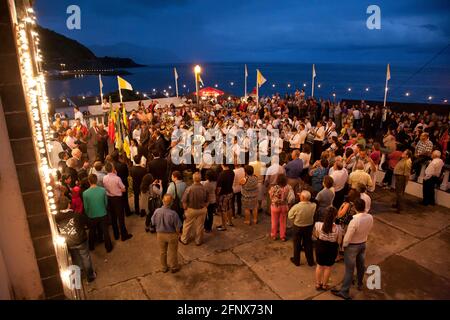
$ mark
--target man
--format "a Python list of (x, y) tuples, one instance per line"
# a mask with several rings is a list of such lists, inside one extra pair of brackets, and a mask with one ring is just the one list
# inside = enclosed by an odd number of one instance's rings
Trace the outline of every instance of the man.
[(103, 182), (108, 198), (108, 210), (111, 217), (111, 222), (115, 239), (118, 240), (121, 236), (122, 241), (126, 241), (132, 238), (132, 235), (128, 233), (125, 224), (125, 210), (122, 196), (126, 189), (120, 177), (117, 176), (117, 172), (114, 167), (112, 163), (106, 162), (105, 169), (108, 174), (104, 177)]
[(91, 127), (88, 131), (87, 138), (87, 151), (89, 162), (91, 165), (95, 162), (97, 158), (98, 142), (98, 131), (97, 122), (94, 120), (92, 123)]
[(235, 176), (234, 172), (230, 168), (228, 164), (222, 164), (223, 171), (218, 176), (216, 193), (218, 201), (218, 209), (217, 211), (221, 216), (222, 225), (216, 228), (219, 231), (225, 231), (227, 230), (226, 226), (233, 226), (232, 219), (232, 211), (233, 189), (233, 185)]
[(301, 177), (303, 170), (303, 160), (299, 158), (300, 156), (300, 151), (298, 150), (294, 150), (291, 155), (293, 160), (292, 160), (285, 165), (285, 168), (286, 176), (288, 179), (288, 184), (293, 188), (294, 192), (300, 191), (299, 190), (299, 186), (301, 182)]
[(410, 177), (411, 173), (412, 163), (411, 158), (412, 154), (410, 150), (405, 150), (402, 155), (402, 158), (397, 164), (394, 169), (395, 185), (396, 199), (396, 203), (391, 207), (397, 209), (397, 213), (400, 213), (402, 208), (403, 199), (406, 187)]
[(82, 168), (84, 163), (83, 164), (82, 157), (82, 153), (80, 149), (77, 148), (72, 150), (72, 158), (70, 158), (74, 160), (74, 169), (78, 171), (79, 170)]
[(294, 150), (300, 150), (301, 146), (301, 140), (300, 142), (301, 137), (296, 128), (293, 128), (292, 131), (292, 136), (290, 140), (289, 141), (290, 145), (290, 149), (293, 151)]
[(79, 120), (82, 125), (85, 125), (84, 117), (82, 112), (80, 111), (79, 107), (74, 107), (74, 118), (75, 120)]
[(335, 289), (331, 291), (333, 294), (346, 300), (350, 300), (351, 298), (349, 292), (353, 279), (355, 264), (357, 271), (358, 290), (361, 291), (363, 287), (363, 279), (365, 271), (365, 253), (367, 238), (373, 226), (373, 217), (365, 212), (365, 202), (361, 199), (357, 199), (355, 202), (355, 209), (357, 213), (350, 222), (343, 241), (344, 254), (345, 272), (343, 283), (340, 290)]
[(344, 168), (342, 157), (337, 157), (334, 166), (330, 169), (329, 174), (334, 181), (335, 197), (332, 205), (336, 208), (340, 208), (344, 201), (347, 189), (348, 174), (347, 169)]
[(63, 140), (64, 144), (68, 147), (70, 152), (71, 152), (71, 150), (78, 148), (78, 144), (76, 144), (76, 140), (75, 133), (72, 129), (68, 129), (66, 132), (65, 138)]
[(107, 196), (104, 188), (97, 186), (98, 178), (96, 174), (91, 174), (88, 178), (90, 188), (83, 192), (83, 203), (86, 216), (90, 219), (89, 228), (89, 246), (90, 250), (94, 250), (95, 246), (95, 239), (98, 229), (102, 235), (107, 253), (111, 252), (113, 248), (109, 234), (107, 216)]
[(163, 273), (167, 273), (170, 267), (172, 273), (175, 273), (179, 271), (178, 258), (178, 239), (179, 231), (182, 225), (181, 221), (176, 212), (170, 209), (172, 200), (172, 196), (166, 194), (163, 198), (163, 207), (156, 210), (151, 220), (156, 229), (157, 235), (157, 239), (160, 249), (160, 259)]
[(108, 153), (108, 133), (105, 129), (104, 124), (99, 124), (98, 126), (97, 139), (98, 137), (97, 148), (97, 155), (100, 161), (104, 162), (106, 157)]
[(371, 204), (372, 202), (370, 197), (367, 193), (367, 189), (365, 185), (363, 184), (358, 184), (357, 189), (357, 190), (360, 194), (360, 198), (365, 202), (365, 213), (369, 213), (371, 208)]
[(145, 212), (141, 212), (140, 206), (139, 203), (140, 192), (140, 188), (143, 178), (147, 173), (147, 171), (144, 164), (142, 163), (141, 158), (142, 160), (142, 155), (136, 155), (134, 158), (134, 165), (131, 169), (131, 175), (133, 183), (134, 203), (134, 212), (136, 215), (140, 215), (141, 217), (145, 216)]
[(309, 201), (311, 198), (311, 192), (304, 190), (300, 195), (300, 203), (299, 203), (292, 207), (288, 214), (288, 218), (293, 221), (293, 230), (294, 256), (290, 258), (292, 263), (297, 266), (300, 266), (300, 256), (302, 245), (304, 248), (306, 258), (309, 266), (314, 266), (314, 261), (312, 243), (312, 234), (314, 222), (314, 215), (316, 211), (316, 204)]
[(181, 244), (188, 245), (189, 239), (192, 229), (194, 229), (195, 237), (195, 242), (198, 247), (203, 243), (204, 223), (206, 218), (208, 201), (208, 193), (205, 187), (201, 183), (201, 174), (197, 172), (193, 176), (193, 180), (194, 184), (187, 189), (184, 194), (182, 200), (186, 218), (183, 225), (183, 233), (180, 239)]
[(415, 158), (412, 169), (416, 179), (420, 176), (422, 166), (425, 162), (429, 160), (433, 150), (433, 144), (429, 139), (429, 134), (427, 133), (422, 133), (420, 137), (420, 141), (418, 142), (416, 147), (414, 156)]
[(311, 132), (314, 136), (313, 149), (313, 155), (314, 161), (316, 161), (320, 160), (323, 148), (323, 144), (325, 137), (325, 129), (322, 122), (320, 121), (318, 122), (317, 123), (317, 127)]
[(438, 183), (444, 163), (441, 157), (441, 153), (439, 150), (435, 150), (432, 154), (432, 160), (425, 170), (425, 175), (423, 183), (423, 205), (427, 206), (428, 205), (435, 205), (435, 192), (436, 184)]
[(131, 215), (131, 211), (129, 206), (128, 195), (129, 184), (128, 179), (129, 175), (129, 171), (124, 154), (119, 154), (119, 153), (116, 149), (111, 155), (113, 165), (116, 171), (118, 178), (119, 176), (122, 182), (125, 187), (125, 189), (122, 194), (123, 208), (124, 206), (125, 213), (127, 217)]
[(96, 273), (94, 271), (88, 247), (88, 243), (85, 228), (87, 224), (86, 216), (76, 213), (70, 209), (70, 200), (64, 196), (59, 198), (58, 203), (58, 212), (55, 217), (56, 222), (61, 235), (65, 240), (69, 251), (72, 257), (73, 263), (79, 266), (86, 274), (88, 282), (94, 281), (96, 277)]
[(364, 164), (362, 161), (358, 161), (355, 166), (356, 170), (350, 174), (348, 183), (349, 183), (351, 189), (356, 189), (359, 183), (363, 184), (364, 185), (369, 188), (370, 186), (371, 188), (373, 184), (371, 176), (366, 172), (364, 170)]
[(161, 180), (162, 182), (162, 187), (164, 191), (167, 190), (168, 182), (167, 171), (168, 173), (168, 163), (166, 159), (161, 157), (161, 153), (157, 152), (152, 155), (154, 156), (153, 160), (147, 162), (147, 167), (150, 174), (157, 180)]

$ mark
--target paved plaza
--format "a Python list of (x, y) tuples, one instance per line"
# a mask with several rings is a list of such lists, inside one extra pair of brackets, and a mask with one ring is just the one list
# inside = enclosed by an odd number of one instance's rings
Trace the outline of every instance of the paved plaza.
[[(91, 284), (86, 284), (87, 299), (131, 299), (135, 300), (184, 299), (254, 299), (321, 300), (338, 299), (329, 292), (319, 292), (315, 290), (314, 281), (315, 268), (307, 266), (303, 253), (301, 267), (296, 267), (289, 261), (292, 254), (292, 242), (271, 241), (270, 236), (270, 217), (262, 216), (260, 224), (250, 227), (244, 224), (242, 219), (236, 219), (234, 227), (225, 232), (216, 231), (206, 235), (204, 246), (196, 247), (193, 243), (187, 246), (179, 245), (179, 255), (182, 268), (178, 274), (160, 272), (159, 251), (155, 235), (144, 232), (144, 218), (132, 217), (127, 219), (128, 230), (135, 236), (128, 242), (116, 242), (112, 253), (107, 254), (100, 244), (92, 254), (94, 266), (98, 274), (97, 280)], [(425, 207), (419, 204), (419, 199), (407, 195), (404, 214), (396, 214), (390, 207), (395, 193), (385, 190), (378, 190), (372, 197), (372, 212), (374, 216), (374, 227), (368, 241), (365, 265), (378, 265), (381, 270), (381, 290), (370, 290), (366, 287), (361, 293), (352, 287), (351, 296), (356, 300), (391, 299), (450, 299), (450, 211), (442, 207)], [(343, 279), (344, 265), (341, 261), (335, 265), (330, 281), (331, 286), (337, 286)]]

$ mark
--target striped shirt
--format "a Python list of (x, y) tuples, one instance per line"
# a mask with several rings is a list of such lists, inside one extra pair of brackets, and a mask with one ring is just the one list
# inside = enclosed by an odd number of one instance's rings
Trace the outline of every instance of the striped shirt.
[(340, 242), (343, 236), (343, 231), (341, 227), (341, 226), (334, 224), (333, 223), (332, 232), (327, 234), (322, 231), (323, 226), (324, 222), (316, 222), (315, 227), (314, 234), (318, 235), (318, 239), (323, 240), (321, 241), (336, 242)]

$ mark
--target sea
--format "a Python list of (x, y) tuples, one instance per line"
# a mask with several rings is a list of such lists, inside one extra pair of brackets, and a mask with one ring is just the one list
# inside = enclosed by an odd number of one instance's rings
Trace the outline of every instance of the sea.
[[(329, 64), (315, 64), (316, 75), (314, 96), (332, 100), (350, 99), (383, 101), (385, 89), (387, 65)], [(447, 104), (450, 97), (450, 66), (428, 66), (424, 68), (419, 65), (403, 66), (391, 65), (390, 70), (391, 78), (388, 84), (388, 101), (442, 104)], [(256, 86), (256, 72), (258, 68), (267, 81), (260, 89), (260, 95), (266, 95), (292, 93), (297, 89), (304, 89), (308, 96), (312, 93), (312, 64), (276, 63), (248, 63), (247, 67), (248, 71), (248, 87), (247, 92), (251, 92)], [(179, 75), (178, 83), (180, 95), (192, 93), (195, 89), (194, 64), (163, 65), (151, 65), (139, 68), (126, 69), (130, 74), (123, 77), (132, 85), (134, 90), (149, 96), (154, 92), (167, 92), (171, 96), (175, 95), (174, 67)], [(245, 63), (206, 63), (201, 65), (202, 69), (201, 77), (205, 87), (212, 87), (237, 96), (243, 96), (245, 92)], [(52, 80), (48, 82), (48, 95), (55, 99), (61, 99), (65, 97), (84, 96), (88, 97), (95, 96), (100, 97), (98, 76), (90, 75), (76, 78), (63, 80)], [(113, 76), (102, 76), (104, 94), (117, 90), (117, 78)]]

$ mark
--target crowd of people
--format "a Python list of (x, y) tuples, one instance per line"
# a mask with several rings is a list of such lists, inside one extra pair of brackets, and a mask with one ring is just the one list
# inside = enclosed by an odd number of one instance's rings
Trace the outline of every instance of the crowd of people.
[[(294, 95), (263, 97), (260, 101), (235, 99), (205, 101), (200, 105), (187, 102), (185, 106), (161, 105), (154, 101), (139, 104), (128, 116), (128, 133), (131, 143), (130, 155), (115, 149), (104, 123), (90, 122), (89, 127), (80, 110), (76, 107), (73, 126), (56, 114), (53, 126), (56, 138), (51, 143), (51, 163), (59, 172), (54, 182), (58, 195), (58, 224), (76, 263), (82, 267), (90, 282), (96, 278), (89, 253), (99, 243), (103, 243), (108, 253), (115, 247), (108, 231), (111, 225), (115, 241), (127, 241), (133, 237), (127, 230), (125, 218), (134, 214), (143, 218), (143, 228), (150, 233), (156, 233), (161, 255), (162, 272), (179, 272), (178, 245), (203, 245), (205, 232), (226, 232), (240, 216), (248, 226), (258, 224), (261, 214), (271, 216), (270, 238), (274, 241), (293, 241), (292, 263), (300, 267), (302, 249), (308, 266), (316, 266), (316, 290), (329, 290), (328, 282), (332, 267), (338, 261), (344, 258), (345, 274), (342, 287), (333, 293), (345, 299), (350, 299), (349, 293), (356, 265), (358, 290), (362, 288), (366, 242), (373, 224), (370, 193), (377, 187), (395, 188), (396, 200), (392, 205), (396, 212), (404, 210), (403, 198), (408, 181), (419, 178), (423, 164), (426, 168), (423, 184), (423, 205), (434, 205), (434, 190), (440, 179), (449, 141), (447, 117), (429, 113), (411, 114), (368, 105), (364, 101), (356, 106), (305, 97), (304, 92), (298, 91)], [(173, 135), (179, 128), (191, 133), (187, 138), (196, 139), (193, 135), (194, 122), (201, 123), (201, 130), (219, 129), (224, 135), (241, 129), (250, 134), (264, 129), (271, 133), (277, 130), (280, 137), (259, 141), (258, 152), (267, 156), (270, 161), (249, 158), (249, 143), (239, 144), (236, 139), (229, 147), (235, 156), (244, 155), (245, 163), (211, 163), (203, 160), (198, 163), (174, 163), (171, 152), (183, 140)], [(379, 169), (386, 172), (383, 181), (376, 181)], [(271, 154), (274, 144), (278, 147), (277, 155)], [(210, 143), (201, 141), (204, 150)]]

